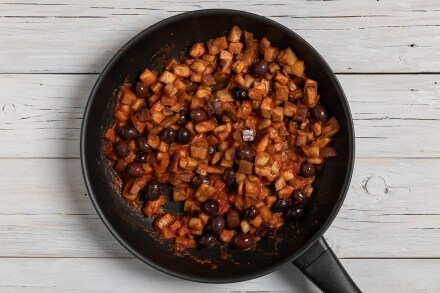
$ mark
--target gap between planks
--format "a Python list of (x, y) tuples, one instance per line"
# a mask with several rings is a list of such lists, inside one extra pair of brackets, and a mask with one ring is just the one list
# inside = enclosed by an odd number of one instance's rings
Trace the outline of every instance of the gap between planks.
[[(59, 260), (66, 259), (124, 259), (128, 259), (137, 260), (138, 258), (134, 256), (22, 256), (18, 255), (16, 256), (0, 256), (0, 259), (36, 259), (34, 260), (43, 259), (41, 260), (48, 259), (54, 259), (52, 260), (61, 259)], [(338, 257), (339, 260), (440, 260), (440, 257)]]
[[(333, 71), (334, 74), (339, 75), (348, 75), (346, 76), (353, 75), (439, 75), (440, 72), (432, 71), (425, 71), (403, 72), (348, 72), (343, 72)], [(27, 72), (0, 72), (0, 75), (100, 75), (102, 72), (34, 72), (31, 71)]]

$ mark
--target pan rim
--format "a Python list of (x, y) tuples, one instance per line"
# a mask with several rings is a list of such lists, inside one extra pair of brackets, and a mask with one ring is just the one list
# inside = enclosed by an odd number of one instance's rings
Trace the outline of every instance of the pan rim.
[[(186, 280), (205, 283), (229, 283), (245, 281), (266, 275), (290, 263), (303, 254), (320, 238), (331, 225), (339, 211), (347, 194), (353, 172), (355, 155), (355, 140), (353, 120), (347, 99), (341, 86), (336, 76), (324, 58), (305, 40), (289, 28), (279, 23), (260, 15), (244, 11), (229, 9), (203, 9), (183, 13), (167, 18), (158, 22), (143, 30), (128, 41), (110, 60), (104, 68), (97, 79), (89, 97), (85, 109), (81, 127), (80, 142), (80, 155), (81, 167), (86, 187), (90, 198), (94, 207), (104, 224), (113, 236), (121, 245), (137, 258), (152, 267), (169, 275)], [(86, 139), (88, 121), (90, 116), (90, 106), (97, 95), (97, 91), (109, 70), (124, 54), (126, 49), (133, 47), (148, 34), (165, 26), (192, 18), (204, 16), (213, 14), (235, 16), (243, 16), (253, 18), (257, 21), (276, 28), (288, 35), (293, 35), (298, 39), (302, 41), (311, 53), (325, 69), (327, 75), (335, 86), (336, 92), (341, 97), (343, 112), (347, 115), (348, 127), (348, 155), (347, 170), (339, 196), (331, 212), (318, 231), (299, 249), (294, 253), (285, 257), (283, 260), (254, 272), (244, 274), (240, 274), (235, 277), (227, 277), (216, 278), (212, 276), (207, 277), (178, 272), (151, 260), (138, 253), (132, 246), (128, 244), (112, 225), (100, 207), (90, 183), (90, 175), (87, 168), (86, 147), (85, 141)]]

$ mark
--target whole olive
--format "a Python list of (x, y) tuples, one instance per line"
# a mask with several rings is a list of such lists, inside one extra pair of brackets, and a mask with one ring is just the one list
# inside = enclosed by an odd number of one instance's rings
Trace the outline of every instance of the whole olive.
[(255, 244), (255, 239), (252, 235), (248, 234), (240, 234), (235, 237), (233, 243), (236, 248), (240, 250), (244, 250), (252, 248)]
[(234, 169), (232, 167), (228, 167), (230, 168), (225, 169), (223, 176), (223, 180), (227, 186), (229, 186), (233, 185), (236, 181), (236, 175)]
[(219, 205), (217, 201), (212, 199), (209, 199), (201, 203), (200, 207), (202, 211), (211, 216), (215, 216), (218, 213), (219, 209)]
[(203, 183), (208, 184), (211, 182), (207, 176), (204, 176), (197, 174), (192, 178), (191, 183), (191, 185), (196, 189)]
[(221, 233), (224, 230), (225, 226), (225, 221), (223, 217), (221, 216), (213, 216), (208, 222), (207, 227), (210, 232), (215, 235), (217, 235)]
[(138, 152), (136, 155), (135, 160), (136, 162), (140, 163), (144, 164), (142, 163), (147, 163), (148, 161), (148, 154), (144, 152)]
[(255, 218), (259, 213), (257, 209), (253, 206), (250, 206), (250, 207), (244, 210), (244, 215), (242, 216), (246, 219), (248, 219), (250, 220)]
[(177, 131), (174, 129), (170, 127), (168, 128), (166, 128), (162, 131), (160, 139), (169, 144), (173, 143), (176, 139), (177, 135)]
[(129, 143), (127, 141), (121, 140), (114, 144), (114, 148), (115, 152), (118, 156), (122, 158), (126, 157), (129, 153), (130, 151), (129, 147)]
[(147, 139), (144, 135), (140, 135), (142, 136), (137, 137), (135, 141), (137, 147), (140, 151), (145, 152), (151, 151), (152, 149), (147, 143)]
[(190, 142), (191, 138), (191, 132), (189, 130), (184, 127), (183, 127), (181, 128), (180, 128), (177, 135), (177, 139), (180, 144), (186, 144)]
[(289, 204), (287, 200), (281, 199), (277, 199), (273, 205), (272, 205), (271, 209), (275, 212), (282, 212), (287, 211), (288, 207), (289, 209)]
[(203, 108), (200, 107), (198, 108), (191, 109), (190, 113), (190, 117), (191, 121), (195, 124), (205, 121), (209, 119), (209, 117), (207, 113)]
[(232, 209), (230, 210), (229, 210), (225, 217), (226, 225), (227, 228), (232, 230), (238, 228), (240, 224), (240, 215), (238, 211), (233, 209)]
[(300, 170), (302, 175), (306, 177), (308, 177), (313, 176), (315, 172), (315, 168), (314, 165), (306, 162), (302, 164)]
[(293, 205), (295, 206), (291, 206), (285, 213), (285, 217), (288, 219), (299, 219), (304, 214), (304, 210), (302, 205)]
[(242, 101), (247, 99), (248, 97), (248, 93), (247, 89), (237, 86), (232, 89), (233, 98), (238, 101)]
[(300, 204), (302, 205), (307, 203), (308, 199), (305, 195), (303, 191), (299, 189), (298, 189), (293, 192), (292, 197), (294, 201), (296, 204)]
[(253, 161), (255, 156), (255, 152), (251, 147), (247, 146), (243, 146), (236, 150), (236, 157), (240, 160)]
[(147, 186), (146, 193), (145, 191), (145, 196), (147, 200), (153, 200), (153, 201), (158, 199), (161, 193), (161, 183), (158, 181), (154, 179), (150, 180)]
[(149, 95), (149, 86), (146, 84), (142, 82), (138, 82), (134, 85), (133, 89), (136, 95), (141, 98), (147, 98)]
[(137, 130), (133, 127), (129, 125), (125, 125), (123, 126), (118, 128), (117, 133), (117, 134), (125, 140), (130, 140), (136, 138), (139, 134)]
[(188, 118), (188, 114), (186, 109), (181, 109), (179, 112), (179, 120), (177, 120), (176, 124), (180, 126), (184, 126), (187, 122)]
[(208, 249), (210, 249), (215, 245), (217, 241), (215, 236), (209, 233), (204, 233), (198, 240), (198, 241), (201, 247)]
[(136, 178), (144, 175), (144, 171), (141, 164), (136, 162), (131, 162), (133, 163), (128, 164), (126, 168), (126, 172), (131, 176)]
[(312, 110), (313, 114), (318, 121), (325, 121), (327, 118), (327, 113), (325, 108), (320, 104), (317, 104)]
[(255, 78), (259, 78), (263, 77), (268, 70), (269, 70), (267, 62), (264, 60), (259, 60), (252, 66), (250, 71), (251, 75)]

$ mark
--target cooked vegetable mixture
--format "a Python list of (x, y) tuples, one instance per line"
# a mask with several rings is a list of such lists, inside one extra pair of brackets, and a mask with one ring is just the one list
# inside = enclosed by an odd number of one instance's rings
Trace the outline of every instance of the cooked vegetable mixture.
[[(234, 26), (227, 36), (221, 36), (192, 46), (187, 57), (182, 60), (170, 59), (161, 73), (145, 69), (135, 84), (125, 83), (120, 89), (114, 114), (115, 124), (105, 132), (105, 153), (123, 180), (122, 197), (130, 202), (142, 202), (142, 213), (154, 219), (153, 225), (164, 239), (173, 239), (176, 250), (183, 250), (194, 247), (209, 249), (220, 243), (229, 244), (240, 250), (254, 249), (261, 237), (273, 238), (286, 220), (300, 219), (313, 192), (312, 185), (316, 171), (322, 169), (325, 158), (336, 157), (336, 150), (330, 144), (339, 127), (336, 117), (329, 117), (325, 108), (319, 103), (318, 83), (304, 75), (305, 65), (290, 48), (280, 49), (272, 46), (268, 38), (255, 39), (252, 33)], [(182, 202), (182, 212), (177, 214), (164, 209), (165, 201)]]

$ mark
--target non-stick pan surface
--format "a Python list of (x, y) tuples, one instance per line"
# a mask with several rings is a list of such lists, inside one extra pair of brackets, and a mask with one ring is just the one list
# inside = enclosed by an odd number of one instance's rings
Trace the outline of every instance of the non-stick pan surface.
[[(217, 283), (241, 281), (257, 277), (269, 273), (294, 260), (312, 246), (322, 235), (331, 223), (341, 206), (349, 185), (354, 161), (354, 134), (351, 116), (346, 98), (335, 76), (323, 58), (305, 41), (289, 29), (269, 19), (245, 12), (230, 10), (202, 10), (175, 16), (160, 22), (143, 31), (121, 48), (108, 64), (99, 77), (91, 94), (85, 112), (81, 136), (81, 161), (87, 188), (95, 208), (107, 227), (118, 241), (138, 258), (159, 270), (181, 278), (195, 281)], [(287, 222), (279, 232), (276, 240), (262, 239), (255, 251), (239, 251), (216, 248), (210, 251), (194, 249), (184, 256), (175, 256), (170, 243), (158, 240), (151, 228), (150, 223), (144, 216), (130, 208), (121, 197), (117, 182), (109, 162), (103, 154), (103, 132), (112, 124), (115, 101), (114, 91), (126, 80), (133, 81), (144, 68), (157, 68), (160, 61), (170, 56), (179, 57), (195, 42), (204, 42), (210, 38), (226, 34), (235, 25), (254, 33), (257, 38), (268, 37), (274, 46), (282, 48), (291, 46), (300, 58), (305, 61), (307, 75), (318, 81), (322, 104), (339, 120), (341, 128), (333, 140), (338, 153), (338, 158), (329, 159), (315, 181), (313, 199), (303, 219), (299, 223)]]

